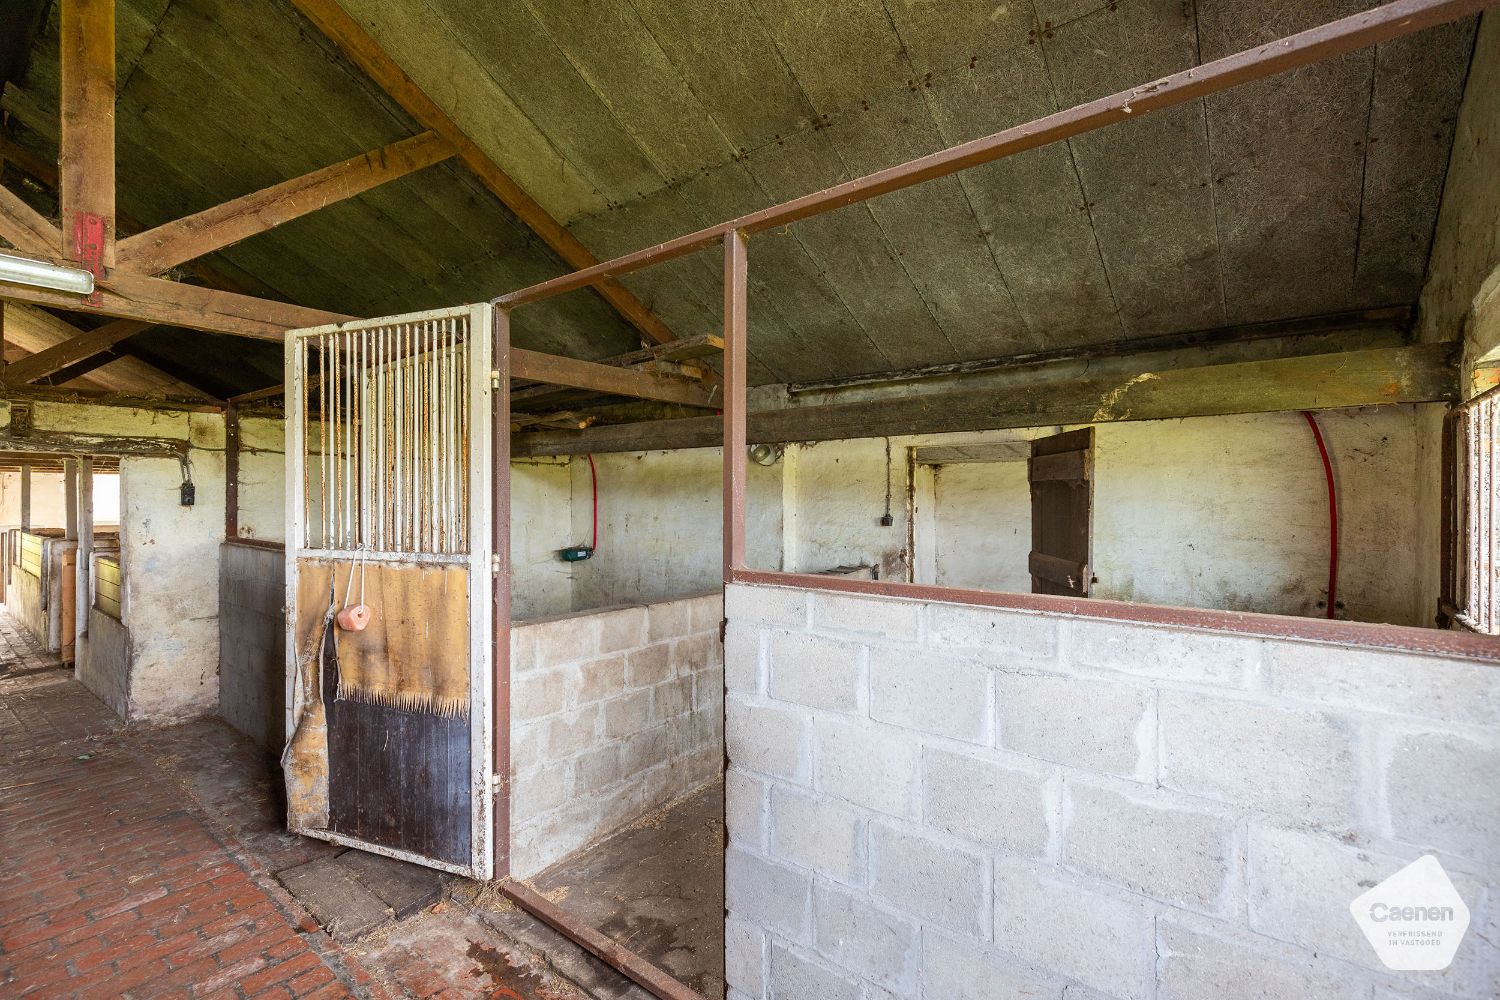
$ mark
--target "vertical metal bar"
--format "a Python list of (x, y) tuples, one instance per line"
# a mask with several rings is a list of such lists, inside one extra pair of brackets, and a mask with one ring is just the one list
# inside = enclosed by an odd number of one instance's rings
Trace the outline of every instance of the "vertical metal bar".
[(1500, 440), (1500, 419), (1496, 419), (1500, 411), (1496, 406), (1494, 396), (1485, 401), (1488, 431), (1485, 447), (1485, 501), (1488, 513), (1488, 530), (1486, 536), (1486, 562), (1484, 578), (1486, 591), (1484, 631), (1493, 635), (1496, 621), (1496, 535), (1497, 531), (1496, 512), (1496, 456), (1497, 444)]
[(376, 423), (372, 430), (376, 436), (374, 469), (375, 481), (375, 515), (372, 545), (376, 550), (383, 550), (385, 543), (384, 529), (386, 504), (385, 479), (386, 437), (386, 327), (382, 326), (376, 329), (375, 364), (374, 376), (376, 380), (375, 409), (377, 414)]
[(319, 338), (319, 429), (320, 531), (317, 547), (324, 548), (331, 547), (330, 458), (330, 447), (331, 437), (329, 396), (332, 387), (329, 376), (328, 337), (323, 333)]
[(402, 475), (405, 436), (404, 419), (405, 397), (405, 358), (402, 349), (402, 326), (398, 324), (392, 329), (393, 375), (395, 379), (391, 420), (393, 429), (392, 478), (393, 505), (390, 550), (394, 552), (403, 551), (404, 513), (404, 495)]
[(425, 418), (426, 438), (429, 444), (423, 457), (423, 476), (427, 494), (425, 534), (427, 552), (438, 552), (437, 510), (438, 497), (437, 480), (439, 467), (436, 460), (439, 435), (437, 412), (439, 388), (437, 378), (438, 342), (439, 321), (431, 320), (426, 323), (427, 335), (425, 339), (427, 350), (424, 357), (424, 366), (426, 370), (427, 398)]
[[(294, 460), (301, 474), (301, 509), (293, 524), (301, 527), (300, 532), (287, 533), (287, 545), (292, 551), (306, 545), (307, 526), (310, 515), (310, 503), (311, 489), (306, 457), (310, 426), (310, 407), (306, 392), (307, 361), (310, 345), (305, 337), (296, 342), (291, 353), (290, 372), (285, 382), (288, 393), (286, 404), (294, 408), (293, 419), (289, 424), (289, 429), (297, 438), (295, 445), (288, 447), (288, 453), (296, 452)], [(287, 518), (293, 518), (293, 483), (288, 482)]]
[(724, 249), (724, 347), (723, 468), (724, 580), (729, 583), (735, 571), (744, 568), (746, 548), (745, 514), (746, 492), (746, 370), (748, 323), (747, 298), (747, 241), (744, 233), (737, 230), (726, 235)]
[(239, 504), (238, 487), (240, 460), (240, 422), (237, 405), (230, 400), (225, 407), (225, 442), (226, 446), (225, 461), (226, 473), (225, 496), (225, 539), (231, 541), (238, 539)]
[(93, 456), (83, 456), (80, 460), (80, 467), (77, 486), (78, 492), (78, 546), (75, 567), (75, 650), (79, 650), (78, 640), (87, 636), (92, 606), (92, 575), (94, 548), (93, 485)]
[[(493, 771), (496, 789), (494, 813), (495, 876), (509, 876), (511, 797), (510, 754), (511, 731), (510, 654), (512, 573), (510, 541), (511, 495), (510, 458), (511, 446), (510, 373), (510, 318), (507, 310), (493, 309), (491, 367), (498, 374), (492, 392), (491, 463), (491, 544), (494, 572), (492, 584), (493, 756)], [(469, 330), (471, 341), (485, 335), (484, 330)], [(469, 364), (475, 354), (469, 351)]]
[(369, 548), (371, 541), (371, 521), (373, 513), (373, 467), (371, 461), (373, 449), (371, 411), (372, 384), (371, 347), (374, 330), (362, 330), (360, 334), (360, 346), (361, 358), (359, 371), (360, 387), (360, 479), (361, 487), (359, 504), (360, 520), (360, 531), (359, 544), (361, 548)]

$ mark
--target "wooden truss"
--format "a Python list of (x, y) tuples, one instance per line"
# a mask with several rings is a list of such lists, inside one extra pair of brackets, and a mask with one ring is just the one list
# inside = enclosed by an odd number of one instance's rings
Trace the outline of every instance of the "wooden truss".
[[(419, 134), (166, 224), (121, 238), (115, 205), (115, 0), (61, 0), (61, 145), (55, 177), (38, 177), (56, 184), (62, 217), (60, 226), (36, 212), (13, 192), (0, 187), (0, 236), (24, 256), (93, 271), (98, 291), (89, 298), (22, 286), (6, 287), (6, 298), (39, 306), (97, 313), (137, 324), (110, 323), (5, 373), (6, 386), (23, 386), (110, 349), (126, 336), (152, 325), (168, 325), (279, 342), (287, 329), (344, 322), (355, 318), (255, 297), (229, 288), (190, 285), (158, 277), (161, 273), (330, 205), (455, 157), (568, 264), (578, 269), (599, 261), (463, 133), (334, 0), (296, 0), (304, 15), (426, 129)], [(663, 322), (618, 283), (601, 281), (597, 292), (652, 343), (670, 343), (676, 338)], [(31, 174), (52, 174), (51, 168), (7, 143), (0, 153)], [(701, 398), (677, 385), (637, 382), (653, 391), (646, 398), (682, 401)]]

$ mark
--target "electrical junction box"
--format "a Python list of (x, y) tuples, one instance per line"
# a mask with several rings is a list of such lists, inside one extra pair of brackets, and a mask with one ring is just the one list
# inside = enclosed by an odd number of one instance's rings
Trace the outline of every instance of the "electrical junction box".
[(558, 555), (561, 560), (565, 562), (577, 562), (586, 560), (592, 557), (594, 549), (588, 546), (576, 546), (558, 550)]

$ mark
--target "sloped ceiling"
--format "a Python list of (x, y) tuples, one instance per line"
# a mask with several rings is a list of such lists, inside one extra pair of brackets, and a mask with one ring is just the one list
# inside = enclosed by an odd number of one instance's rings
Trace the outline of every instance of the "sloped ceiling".
[[(1422, 279), (1474, 31), (1467, 20), (758, 236), (751, 244), (752, 380), (759, 382), (833, 377), (1415, 301)], [(1376, 5), (1362, 0), (704, 0), (342, 0), (343, 5), (484, 149), (603, 259)], [(146, 224), (162, 222), (418, 131), (283, 0), (121, 0), (119, 113), (121, 206)], [(427, 170), (216, 255), (251, 287), (309, 305), (372, 316), (489, 297), (563, 271), (561, 263), (457, 165)], [(579, 293), (516, 313), (516, 336), (523, 345), (592, 359), (631, 348), (637, 338), (595, 295)], [(627, 284), (682, 337), (719, 327), (718, 259), (708, 252), (627, 278)], [(56, 13), (6, 103), (40, 147), (55, 147)]]

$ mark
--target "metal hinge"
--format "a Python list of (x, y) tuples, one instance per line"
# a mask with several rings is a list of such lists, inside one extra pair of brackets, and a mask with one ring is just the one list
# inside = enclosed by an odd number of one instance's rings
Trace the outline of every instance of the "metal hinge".
[(500, 372), (497, 370), (491, 370), (490, 375), (490, 384), (492, 389), (498, 390), (500, 383)]
[(490, 571), (493, 576), (498, 576), (501, 571), (501, 561), (499, 553), (491, 553), (490, 558)]

